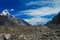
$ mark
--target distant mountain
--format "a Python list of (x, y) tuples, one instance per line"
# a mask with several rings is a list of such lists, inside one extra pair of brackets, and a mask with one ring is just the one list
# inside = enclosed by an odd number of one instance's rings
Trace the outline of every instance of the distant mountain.
[(10, 14), (8, 10), (5, 10), (1, 12), (3, 13), (0, 14), (0, 25), (4, 25), (13, 26), (19, 25), (17, 26), (29, 26), (31, 25), (23, 20), (19, 19), (16, 17)]
[(50, 25), (52, 25), (50, 24), (55, 25), (60, 25), (60, 12), (54, 17), (53, 18), (53, 19), (45, 24)]
[(52, 19), (51, 24), (58, 25), (60, 24), (60, 12)]
[(53, 18), (53, 19), (45, 24), (48, 25), (60, 25), (60, 12), (54, 17)]
[(54, 17), (53, 18), (53, 19), (47, 23), (48, 25), (47, 26), (52, 29), (55, 30), (53, 29), (60, 31), (60, 12)]

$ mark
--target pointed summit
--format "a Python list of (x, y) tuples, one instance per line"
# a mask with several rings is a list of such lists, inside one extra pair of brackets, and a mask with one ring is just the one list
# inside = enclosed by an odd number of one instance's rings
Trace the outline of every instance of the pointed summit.
[(1, 15), (8, 16), (10, 16), (10, 14), (8, 10), (6, 9), (2, 11)]

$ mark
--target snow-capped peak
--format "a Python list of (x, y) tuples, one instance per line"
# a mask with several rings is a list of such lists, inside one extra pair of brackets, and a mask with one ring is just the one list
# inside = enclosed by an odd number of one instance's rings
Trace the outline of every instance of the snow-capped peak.
[(5, 11), (4, 9), (0, 15), (6, 16), (10, 18), (15, 18), (15, 16), (10, 14), (9, 11), (10, 10), (5, 9)]
[(1, 15), (10, 16), (10, 14), (8, 10), (6, 9), (2, 11)]

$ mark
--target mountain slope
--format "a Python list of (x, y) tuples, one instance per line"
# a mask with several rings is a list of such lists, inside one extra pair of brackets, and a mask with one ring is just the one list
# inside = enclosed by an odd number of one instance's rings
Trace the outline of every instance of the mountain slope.
[(51, 24), (59, 25), (60, 23), (60, 13), (59, 11), (58, 15), (57, 15), (52, 19)]
[(54, 16), (52, 20), (47, 22), (46, 24), (47, 26), (50, 25), (60, 25), (60, 12), (55, 16)]
[(54, 17), (53, 18), (51, 21), (47, 22), (48, 25), (52, 25), (50, 24), (55, 25), (60, 25), (60, 12)]
[(18, 25), (23, 26), (29, 26), (31, 25), (23, 20), (17, 18), (9, 13), (8, 10), (4, 10), (0, 15), (0, 25), (5, 25), (16, 26), (16, 25), (20, 26)]
[(55, 30), (56, 30), (60, 31), (60, 11), (51, 21), (47, 23), (49, 25), (47, 25), (50, 29)]

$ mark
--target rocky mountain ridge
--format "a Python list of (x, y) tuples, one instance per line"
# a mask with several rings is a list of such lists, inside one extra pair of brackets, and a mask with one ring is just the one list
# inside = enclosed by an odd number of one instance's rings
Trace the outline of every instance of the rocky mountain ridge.
[(23, 20), (19, 19), (16, 17), (10, 14), (8, 10), (4, 10), (0, 15), (0, 25), (5, 25), (14, 26), (18, 25), (17, 26), (21, 25), (19, 26), (29, 26), (31, 25)]

